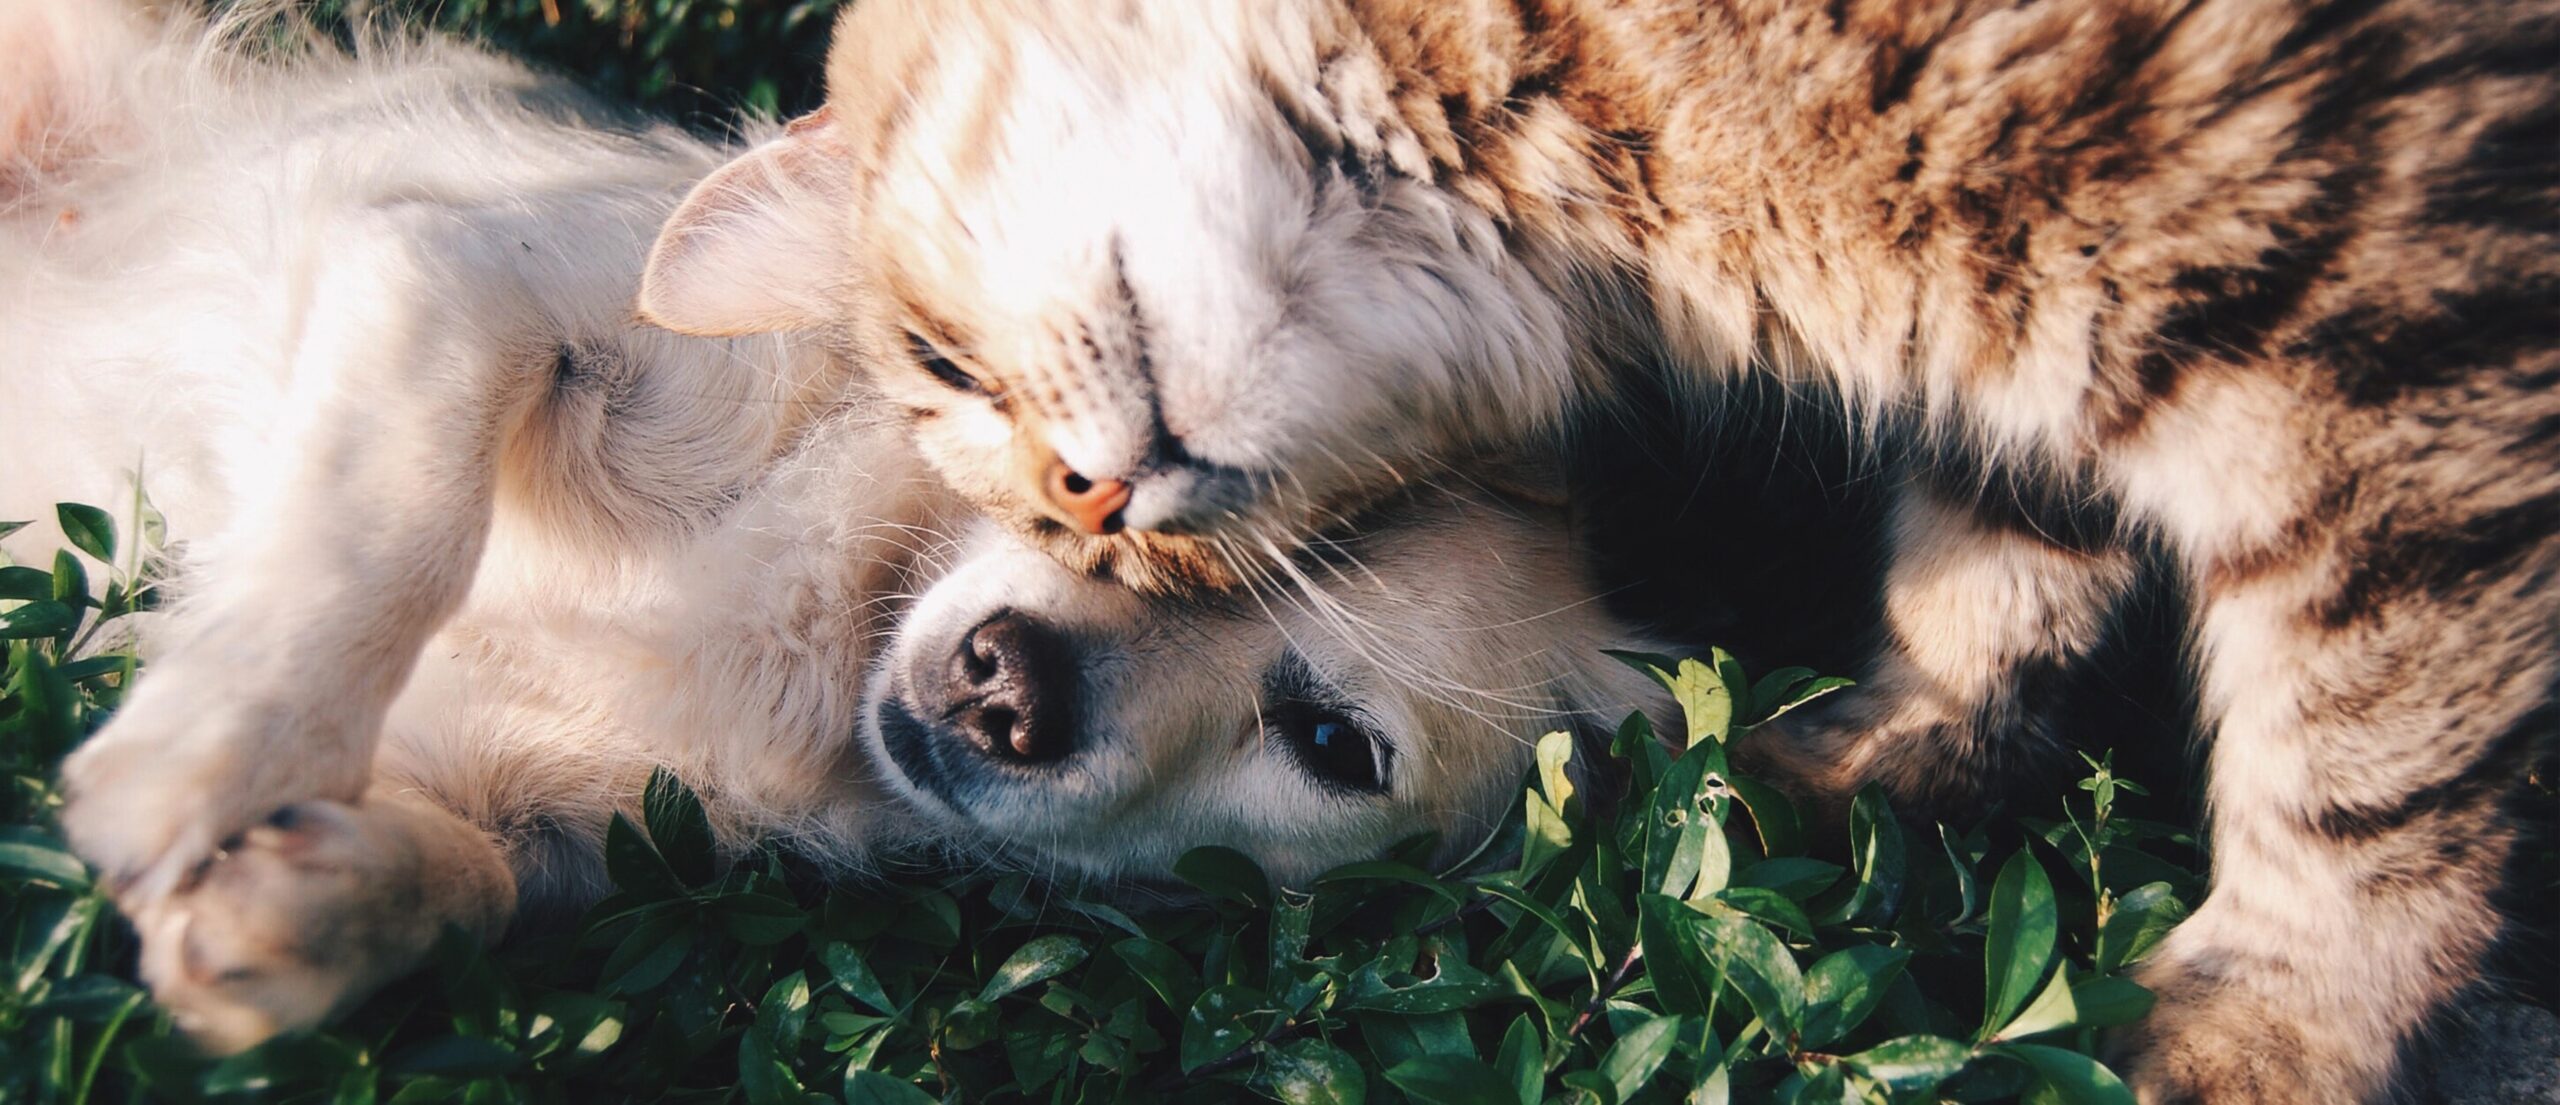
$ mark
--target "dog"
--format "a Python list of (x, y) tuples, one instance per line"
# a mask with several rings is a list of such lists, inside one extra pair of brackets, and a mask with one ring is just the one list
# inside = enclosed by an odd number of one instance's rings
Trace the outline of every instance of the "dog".
[[(1601, 732), (1629, 707), (1663, 707), (1663, 690), (1601, 650), (1663, 647), (1608, 611), (1541, 469), (1411, 490), (1300, 563), (1220, 600), (1153, 598), (1067, 568), (958, 507), (857, 372), (802, 335), (705, 341), (637, 324), (629, 307), (656, 226), (692, 184), (736, 151), (624, 115), (510, 61), (449, 41), (372, 36), (353, 54), (294, 35), (272, 12), (148, 19), (113, 4), (12, 2), (0, 9), (0, 45), (31, 64), (2, 79), (0, 343), (15, 350), (1, 422), (0, 517), (51, 517), (54, 501), (133, 502), (138, 480), (174, 535), (166, 609), (137, 620), (148, 674), (63, 771), (63, 827), (142, 934), (141, 975), (187, 1033), (219, 1052), (323, 1021), (418, 962), (447, 925), (495, 939), (525, 906), (576, 906), (601, 896), (603, 829), (665, 767), (698, 792), (725, 852), (775, 837), (846, 879), (908, 857), (1004, 862), (1068, 881), (1155, 882), (1193, 845), (1226, 844), (1292, 881), (1428, 831), (1455, 857), (1513, 805), (1535, 732)], [(46, 523), (7, 538), (10, 555), (49, 553), (62, 536)]]

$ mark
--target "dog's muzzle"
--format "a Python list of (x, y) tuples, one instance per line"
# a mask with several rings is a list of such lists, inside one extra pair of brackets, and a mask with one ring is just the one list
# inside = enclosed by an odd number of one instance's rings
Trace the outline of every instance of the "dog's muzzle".
[(1080, 675), (1071, 644), (1055, 629), (1009, 608), (998, 612), (963, 634), (947, 656), (919, 659), (908, 669), (904, 692), (886, 696), (877, 709), (883, 745), (894, 766), (914, 785), (955, 810), (966, 810), (977, 792), (1005, 781), (1023, 781), (1055, 771), (1071, 760), (1078, 750), (1076, 690)]

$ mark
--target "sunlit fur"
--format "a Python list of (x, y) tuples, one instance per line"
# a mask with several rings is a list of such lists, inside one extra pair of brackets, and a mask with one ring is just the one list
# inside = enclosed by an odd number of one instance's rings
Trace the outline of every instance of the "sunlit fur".
[[(1076, 564), (1151, 586), (1221, 586), (1203, 546), (1279, 547), (1478, 449), (1548, 436), (1566, 405), (1610, 390), (1597, 350), (1631, 344), (1681, 364), (1699, 391), (1738, 371), (1771, 373), (1842, 403), (1863, 427), (1927, 457), (1898, 515), (1885, 648), (1867, 690), (1829, 703), (1779, 755), (1811, 789), (1884, 782), (1908, 808), (1964, 806), (2012, 741), (2041, 734), (2038, 674), (2081, 662), (2130, 578), (2131, 545), (2157, 541), (2198, 600), (2197, 666), (2214, 739), (2215, 893), (2144, 971), (2160, 1010), (2118, 1047), (2143, 1099), (2325, 1102), (2383, 1097), (2427, 1015), (2468, 984), (2499, 925), (2487, 897), (2516, 836), (2500, 805), (2560, 717), (2560, 340), (2554, 336), (2560, 16), (2550, 3), (2093, 0), (1774, 3), (1727, 0), (1196, 0), (1184, 3), (864, 0), (839, 25), (825, 116), (782, 149), (815, 150), (838, 211), (797, 263), (834, 297), (792, 324), (830, 326), (913, 418), (920, 448), (955, 486)], [(1063, 528), (1037, 488), (1051, 461), (1132, 483), (1131, 537), (1091, 538)], [(950, 391), (900, 356), (913, 332), (983, 379), (982, 395)], [(772, 267), (743, 233), (671, 267), (743, 275)]]
[[(265, 49), (267, 22), (142, 24), (106, 5), (9, 2), (0, 36), (69, 63), (0, 74), (13, 104), (40, 103), (0, 229), (1, 517), (45, 519), (6, 542), (15, 557), (51, 556), (59, 499), (130, 511), (136, 470), (178, 539), (168, 610), (138, 620), (148, 673), (113, 721), (66, 765), (64, 826), (143, 933), (142, 975), (191, 1035), (221, 1050), (321, 1020), (417, 962), (447, 923), (494, 937), (524, 903), (574, 908), (603, 892), (600, 837), (662, 765), (699, 791), (726, 853), (775, 837), (848, 878), (906, 858), (1008, 863), (1069, 880), (1160, 885), (1187, 846), (1225, 843), (1294, 879), (1431, 830), (1456, 854), (1514, 805), (1531, 734), (1606, 725), (1661, 692), (1598, 650), (1646, 644), (1601, 610), (1558, 510), (1461, 485), (1418, 487), (1320, 559), (1266, 566), (1268, 588), (1223, 608), (1143, 600), (960, 520), (873, 394), (798, 341), (685, 339), (634, 325), (626, 311), (651, 233), (681, 192), (729, 150), (615, 118), (559, 84), (450, 43), (370, 42), (358, 60), (311, 44)], [(889, 696), (999, 604), (1073, 635), (1079, 752), (1053, 774), (958, 808), (909, 800), (906, 780), (868, 755), (865, 687)], [(1270, 745), (1257, 689), (1292, 654), (1395, 751), (1385, 794), (1328, 791)]]

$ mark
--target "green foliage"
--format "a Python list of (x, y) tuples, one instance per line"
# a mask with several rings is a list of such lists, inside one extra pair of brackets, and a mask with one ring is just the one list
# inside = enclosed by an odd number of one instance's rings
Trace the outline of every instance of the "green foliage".
[[(700, 124), (719, 126), (737, 109), (792, 115), (815, 107), (821, 94), (820, 75), (829, 29), (844, 0), (308, 0), (295, 7), (324, 29), (338, 31), (382, 19), (393, 25), (424, 26), (476, 38), (575, 78), (606, 96)], [(218, 6), (237, 6), (251, 0), (214, 0)]]
[(777, 849), (721, 871), (701, 806), (665, 774), (608, 833), (606, 860), (617, 890), (576, 922), (491, 952), (452, 939), (428, 968), (328, 1030), (213, 1063), (193, 1056), (131, 981), (132, 939), (50, 828), (52, 766), (110, 711), (135, 669), (120, 651), (77, 660), (71, 644), (142, 605), (157, 528), (140, 502), (121, 527), (104, 513), (65, 507), (65, 531), (102, 566), (98, 599), (77, 556), (50, 571), (0, 567), (0, 614), (57, 605), (71, 620), (9, 640), (0, 725), (8, 820), (1, 832), (0, 1098), (34, 1103), (134, 1100), (918, 1102), (922, 1101), (1663, 1102), (2128, 1101), (2122, 1085), (2088, 1055), (2097, 1029), (2142, 1015), (2150, 997), (2121, 975), (2177, 919), (2194, 877), (2176, 865), (2184, 834), (2122, 816), (2121, 799), (2141, 792), (2101, 761), (2058, 821), (2027, 823), (2028, 847), (1994, 857), (1983, 833), (1905, 827), (1872, 791), (1853, 804), (1844, 864), (1806, 854), (1794, 812), (1770, 789), (1730, 774), (1726, 745), (1826, 685), (1794, 672), (1750, 683), (1734, 661), (1630, 657), (1685, 704), (1676, 753), (1637, 715), (1603, 753), (1548, 734), (1515, 815), (1472, 866), (1446, 874), (1424, 869), (1429, 840), (1338, 869), (1304, 889), (1276, 886), (1242, 854), (1204, 847), (1178, 864), (1187, 896), (1148, 908), (1042, 890), (1018, 875), (933, 876), (883, 885), (823, 886)]

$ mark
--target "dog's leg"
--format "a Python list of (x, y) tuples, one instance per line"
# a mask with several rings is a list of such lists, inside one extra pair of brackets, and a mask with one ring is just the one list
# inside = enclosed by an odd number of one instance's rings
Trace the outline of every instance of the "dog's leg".
[(1907, 486), (1895, 500), (1883, 639), (1862, 684), (1758, 734), (1742, 748), (1744, 770), (1764, 771), (1814, 805), (1815, 823), (1831, 834), (1842, 831), (1846, 798), (1867, 782), (1880, 782), (1906, 813), (1958, 810), (2062, 747), (2044, 723), (2055, 680), (2104, 640), (2112, 610), (2136, 576), (2131, 555), (2110, 540), (2070, 541), (1923, 481)]
[(289, 410), (278, 419), (271, 475), (252, 479), (226, 532), (195, 539), (200, 556), (148, 672), (108, 726), (65, 764), (65, 827), (76, 849), (98, 867), (129, 909), (149, 904), (226, 837), (283, 806), (311, 799), (354, 800), (365, 788), (382, 715), (408, 676), (421, 646), (468, 590), (490, 524), (497, 452), (539, 391), (554, 350), (508, 242), (486, 240), (462, 214), (421, 203), (373, 210), (353, 228), (316, 235), (326, 259), (310, 281), (292, 354)]
[(280, 1032), (312, 1027), (421, 963), (448, 925), (488, 940), (502, 932), (515, 907), (515, 883), (494, 839), (428, 800), (384, 786), (355, 806), (321, 799), (285, 806), (224, 844), (133, 919), (143, 939), (141, 973), (155, 997), (197, 1044), (220, 1054), (241, 1050)]

